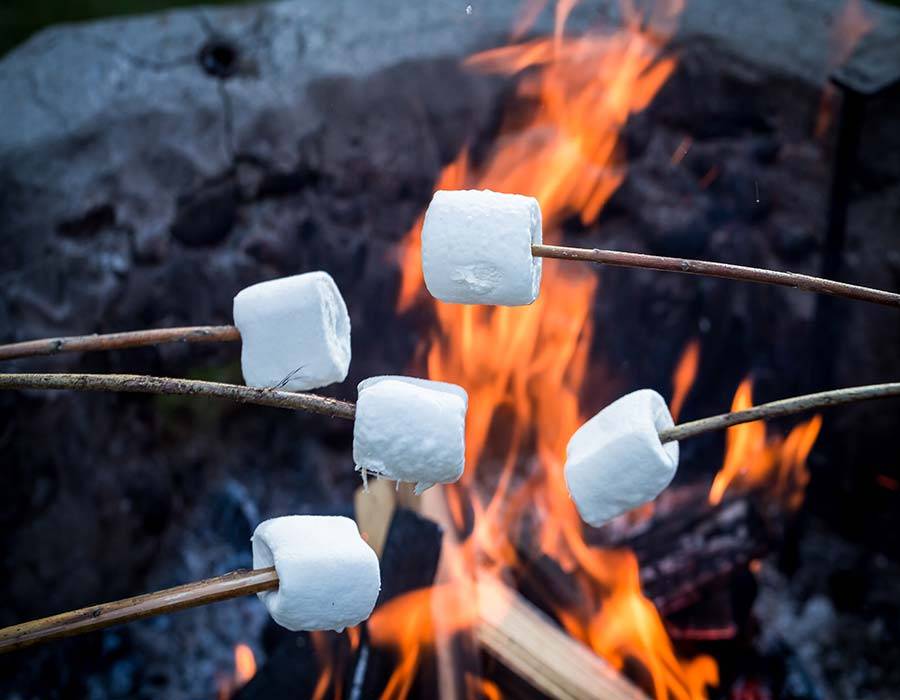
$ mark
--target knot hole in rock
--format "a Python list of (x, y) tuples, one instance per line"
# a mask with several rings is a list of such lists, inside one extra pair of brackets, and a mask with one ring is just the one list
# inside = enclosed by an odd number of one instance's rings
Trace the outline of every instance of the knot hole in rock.
[(221, 39), (212, 39), (201, 47), (198, 56), (198, 60), (203, 70), (208, 74), (217, 78), (224, 79), (233, 76), (238, 70), (240, 54), (238, 48), (228, 41)]

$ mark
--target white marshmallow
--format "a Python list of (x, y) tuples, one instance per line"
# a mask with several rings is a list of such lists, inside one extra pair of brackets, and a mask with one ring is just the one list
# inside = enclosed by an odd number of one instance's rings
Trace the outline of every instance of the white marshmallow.
[(353, 456), (357, 471), (361, 471), (365, 482), (367, 473), (399, 481), (417, 482), (416, 493), (420, 493), (436, 483), (453, 483), (463, 474), (465, 455), (465, 419), (468, 401), (465, 390), (453, 384), (409, 377), (380, 376), (367, 379), (359, 384), (354, 427)]
[(531, 246), (542, 242), (540, 205), (534, 198), (516, 194), (503, 194), (490, 191), (467, 190), (463, 191), (439, 191), (435, 193), (426, 213), (422, 233), (422, 260), (425, 284), (431, 294), (442, 301), (468, 304), (525, 305), (533, 303), (539, 293), (542, 267), (541, 258), (532, 256)]
[(326, 272), (317, 271), (259, 283), (241, 290), (234, 299), (233, 316), (242, 340), (242, 372), (247, 385), (262, 388), (277, 387), (292, 391), (308, 390), (345, 380), (350, 362), (350, 321), (345, 303), (334, 281)]
[(583, 520), (596, 527), (629, 510), (653, 499), (672, 481), (678, 465), (679, 447), (676, 441), (661, 444), (658, 433), (674, 424), (663, 397), (653, 390), (643, 389), (623, 396), (602, 410), (578, 429), (568, 443), (565, 476), (569, 492)]
[(290, 630), (341, 630), (369, 618), (380, 591), (380, 569), (377, 555), (362, 538), (354, 521), (346, 517), (293, 515), (267, 520), (258, 525), (252, 537), (253, 565), (255, 569), (274, 566), (279, 579), (278, 590), (259, 592), (259, 596), (276, 623)]

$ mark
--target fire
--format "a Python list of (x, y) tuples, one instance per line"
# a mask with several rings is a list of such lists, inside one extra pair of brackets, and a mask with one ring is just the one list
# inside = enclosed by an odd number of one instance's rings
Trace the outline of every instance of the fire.
[(234, 668), (233, 677), (220, 680), (218, 686), (218, 700), (227, 700), (255, 676), (257, 668), (255, 657), (251, 648), (242, 642), (234, 646)]
[(466, 674), (466, 686), (470, 697), (476, 698), (478, 700), (502, 700), (502, 695), (497, 685), (485, 679), (481, 679), (471, 674)]
[(679, 361), (673, 376), (673, 397), (671, 401), (670, 411), (673, 417), (677, 421), (685, 400), (695, 381), (699, 365), (700, 349), (699, 341), (694, 339), (686, 346)]
[[(545, 260), (541, 295), (532, 306), (514, 308), (452, 305), (435, 302), (424, 294), (420, 258), (421, 216), (407, 236), (398, 309), (405, 310), (417, 303), (433, 303), (438, 326), (421, 348), (429, 378), (457, 383), (469, 392), (465, 475), (459, 484), (431, 491), (423, 497), (424, 510), (447, 529), (439, 583), (429, 594), (411, 593), (372, 616), (373, 639), (403, 652), (402, 661), (382, 699), (405, 697), (422, 649), (474, 624), (472, 581), (489, 577), (503, 578), (515, 571), (524, 556), (548, 555), (571, 575), (582, 597), (578, 606), (553, 610), (568, 632), (621, 669), (636, 660), (648, 671), (656, 698), (706, 698), (706, 686), (717, 684), (717, 665), (707, 656), (688, 661), (677, 657), (656, 608), (641, 592), (636, 561), (630, 552), (608, 551), (586, 544), (584, 528), (567, 492), (562, 471), (568, 438), (586, 418), (579, 396), (590, 394), (597, 406), (619, 389), (596, 367), (586, 375), (594, 330), (591, 312), (597, 285), (596, 276), (576, 266)], [(441, 174), (436, 189), (486, 188), (535, 196), (542, 206), (545, 241), (558, 241), (562, 222), (574, 216), (589, 225), (624, 178), (626, 167), (618, 137), (629, 116), (645, 108), (675, 68), (675, 59), (660, 57), (667, 35), (646, 30), (643, 18), (627, 4), (623, 29), (573, 37), (565, 34), (565, 22), (574, 4), (571, 0), (556, 5), (556, 31), (552, 37), (524, 41), (470, 56), (465, 65), (477, 70), (518, 76), (517, 94), (532, 110), (524, 121), (521, 109), (512, 109), (489, 153), (475, 163), (466, 148)], [(653, 27), (677, 16), (681, 4), (666, 1), (658, 6)], [(435, 616), (434, 626), (410, 624), (429, 608)], [(531, 3), (522, 16), (533, 20), (544, 3)], [(521, 552), (522, 541), (533, 543), (530, 551)], [(446, 599), (434, 605), (434, 595)]]
[[(445, 584), (413, 591), (400, 596), (379, 607), (368, 620), (368, 628), (372, 645), (393, 649), (400, 659), (381, 696), (381, 700), (401, 700), (408, 695), (424, 652), (434, 647), (440, 634), (449, 636), (461, 630), (473, 628), (477, 621), (477, 603), (464, 587)], [(448, 623), (439, 632), (435, 626), (435, 616), (432, 612), (437, 609), (442, 612), (442, 619)]]
[(235, 675), (235, 682), (240, 686), (242, 686), (252, 679), (257, 670), (255, 658), (252, 649), (247, 645), (242, 643), (237, 645), (234, 650)]
[[(776, 503), (791, 510), (797, 509), (802, 503), (809, 475), (806, 465), (807, 458), (817, 438), (821, 425), (821, 415), (816, 415), (809, 420), (801, 423), (792, 429), (786, 438), (776, 435), (768, 435), (765, 423), (760, 421), (733, 426), (726, 432), (726, 453), (722, 468), (716, 475), (709, 493), (709, 502), (714, 505), (720, 503), (729, 488), (746, 492), (767, 487), (767, 492)], [(739, 385), (730, 408), (733, 412), (749, 408), (753, 405), (751, 380), (747, 378)]]

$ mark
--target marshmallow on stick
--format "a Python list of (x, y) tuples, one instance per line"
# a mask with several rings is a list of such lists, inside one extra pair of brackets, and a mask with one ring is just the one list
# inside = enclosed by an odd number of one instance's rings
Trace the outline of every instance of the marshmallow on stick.
[(345, 380), (351, 359), (349, 316), (345, 303), (334, 281), (326, 272), (316, 271), (255, 284), (239, 292), (234, 299), (234, 319), (242, 340), (242, 371), (247, 385), (259, 388), (283, 388), (290, 391), (301, 391), (324, 386)]
[(532, 256), (532, 245), (542, 243), (541, 212), (538, 200), (523, 195), (498, 193), (490, 191), (467, 190), (463, 191), (439, 191), (435, 193), (425, 215), (422, 233), (422, 261), (425, 284), (431, 294), (441, 301), (467, 304), (528, 305), (536, 299), (540, 288), (542, 264), (541, 258)]
[(362, 538), (354, 521), (346, 517), (314, 516), (285, 516), (264, 521), (256, 529), (252, 538), (253, 562), (254, 570), (274, 566), (278, 576), (278, 589), (257, 593), (276, 623), (290, 630), (341, 630), (367, 619), (372, 612), (380, 590), (380, 569), (376, 554)]
[(399, 481), (417, 482), (416, 492), (420, 493), (436, 483), (451, 483), (457, 481), (463, 473), (465, 457), (465, 421), (468, 399), (465, 390), (454, 384), (402, 376), (377, 376), (359, 383), (354, 430), (353, 455), (357, 470), (361, 472), (365, 481), (368, 473)]
[(662, 443), (659, 436), (660, 431), (671, 428), (674, 422), (663, 398), (654, 390), (644, 389), (623, 396), (602, 410), (578, 429), (568, 443), (565, 476), (569, 492), (583, 520), (596, 527), (629, 510), (655, 498), (668, 486), (676, 472), (680, 447), (676, 441)]

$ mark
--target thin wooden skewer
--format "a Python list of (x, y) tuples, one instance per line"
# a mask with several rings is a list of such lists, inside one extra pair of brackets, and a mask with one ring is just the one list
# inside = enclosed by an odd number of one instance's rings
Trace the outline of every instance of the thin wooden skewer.
[(234, 571), (220, 576), (122, 600), (91, 606), (23, 623), (0, 629), (0, 653), (6, 653), (51, 640), (77, 635), (149, 617), (178, 611), (277, 588), (279, 581), (274, 567), (260, 569)]
[[(532, 255), (539, 257), (585, 261), (615, 266), (650, 269), (784, 286), (900, 308), (900, 294), (801, 274), (698, 260), (607, 250), (544, 245), (532, 245)], [(50, 338), (0, 345), (0, 361), (32, 356), (52, 355), (64, 352), (108, 350), (130, 348), (176, 342), (231, 342), (240, 340), (239, 330), (233, 326), (198, 326)]]
[(543, 245), (532, 245), (532, 255), (539, 257), (585, 261), (615, 266), (641, 268), (723, 278), (735, 280), (777, 285), (900, 308), (900, 294), (801, 274), (706, 261), (606, 250)]
[(237, 402), (304, 411), (351, 420), (355, 418), (355, 404), (317, 395), (207, 381), (125, 374), (86, 374), (42, 373), (0, 374), (0, 390), (37, 389), (140, 393), (193, 396), (224, 399)]
[(682, 440), (709, 432), (720, 430), (736, 425), (763, 419), (775, 418), (811, 410), (871, 399), (900, 396), (900, 382), (888, 383), (845, 388), (793, 397), (760, 405), (743, 410), (709, 417), (674, 426), (658, 433), (662, 443), (678, 440)]
[(0, 346), (0, 360), (9, 360), (24, 357), (53, 355), (65, 352), (109, 350), (130, 348), (178, 342), (196, 343), (231, 342), (240, 340), (240, 334), (236, 326), (227, 325), (223, 326), (208, 326), (182, 327), (101, 334), (48, 338), (15, 343)]
[[(125, 392), (208, 397), (293, 410), (301, 410), (351, 420), (355, 419), (355, 404), (316, 395), (196, 380), (135, 375), (80, 374), (46, 373), (0, 374), (0, 390), (32, 389)], [(798, 396), (759, 405), (745, 410), (717, 415), (677, 425), (660, 432), (661, 442), (681, 440), (744, 423), (790, 415), (815, 409), (872, 399), (900, 396), (900, 382), (887, 383), (845, 388)]]
[[(0, 629), (0, 653), (16, 650), (41, 642), (92, 631), (155, 615), (167, 613), (276, 588), (278, 581), (274, 568), (246, 571), (237, 571), (214, 578), (114, 602), (81, 609)], [(339, 417), (353, 419), (355, 405), (322, 397), (215, 383), (134, 375), (0, 374), (0, 389), (81, 389), (107, 391), (132, 391), (215, 397), (284, 408), (301, 408)], [(682, 424), (660, 432), (661, 442), (680, 440), (743, 423), (870, 399), (900, 396), (900, 382), (846, 388), (794, 397), (757, 406), (741, 411), (718, 415)], [(308, 408), (308, 401), (314, 401), (315, 409)], [(317, 402), (327, 402), (327, 410)]]

